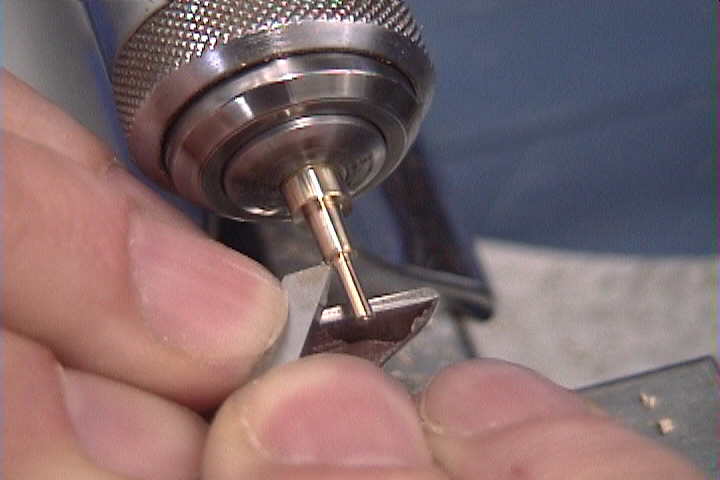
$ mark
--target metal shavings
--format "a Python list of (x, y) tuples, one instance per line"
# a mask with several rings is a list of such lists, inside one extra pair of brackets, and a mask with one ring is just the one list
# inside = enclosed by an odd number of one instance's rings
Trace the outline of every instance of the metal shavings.
[(668, 417), (658, 420), (657, 425), (659, 430), (662, 435), (667, 435), (671, 433), (675, 428), (674, 423), (672, 419)]
[(640, 399), (642, 403), (646, 408), (651, 409), (655, 408), (657, 404), (657, 397), (653, 395), (650, 395), (645, 393), (641, 393), (640, 395)]

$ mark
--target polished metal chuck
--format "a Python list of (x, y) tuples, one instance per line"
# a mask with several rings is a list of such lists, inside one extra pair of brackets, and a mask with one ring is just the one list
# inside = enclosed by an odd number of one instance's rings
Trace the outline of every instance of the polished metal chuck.
[(130, 2), (95, 0), (108, 5), (117, 38), (111, 74), (117, 108), (126, 131), (133, 158), (153, 181), (219, 214), (245, 220), (305, 218), (326, 262), (336, 268), (355, 318), (370, 319), (372, 310), (356, 276), (351, 260), (352, 248), (341, 217), (350, 211), (351, 198), (384, 180), (397, 166), (413, 142), (433, 94), (433, 72), (416, 23), (406, 5), (401, 0), (137, 0)]

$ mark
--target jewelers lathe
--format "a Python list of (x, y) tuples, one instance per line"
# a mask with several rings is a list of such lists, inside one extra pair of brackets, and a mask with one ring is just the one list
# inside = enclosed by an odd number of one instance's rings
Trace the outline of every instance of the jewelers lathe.
[(416, 136), (433, 94), (433, 70), (420, 36), (420, 30), (405, 4), (399, 0), (305, 0), (260, 1), (150, 0), (127, 2), (98, 0), (106, 4), (116, 28), (118, 46), (111, 74), (117, 107), (126, 132), (132, 156), (144, 172), (157, 183), (224, 216), (247, 220), (305, 218), (327, 264), (334, 266), (347, 295), (349, 308), (355, 320), (370, 322), (374, 313), (352, 266), (352, 248), (341, 217), (351, 209), (351, 198), (381, 182), (399, 164)]

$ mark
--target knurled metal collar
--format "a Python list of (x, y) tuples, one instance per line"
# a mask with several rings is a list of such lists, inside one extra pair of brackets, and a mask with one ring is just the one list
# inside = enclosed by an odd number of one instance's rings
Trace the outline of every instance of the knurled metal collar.
[[(399, 0), (286, 0), (273, 1), (203, 0), (173, 0), (149, 17), (131, 36), (119, 52), (113, 67), (112, 80), (119, 115), (128, 133), (134, 123), (137, 111), (156, 87), (176, 70), (221, 46), (288, 26), (319, 22), (375, 25), (400, 36), (416, 47), (422, 48), (420, 29), (405, 4)], [(322, 32), (317, 32), (317, 48), (322, 48)], [(268, 52), (253, 61), (262, 61), (264, 57), (281, 52)]]
[[(276, 190), (283, 178), (244, 173), (227, 181), (226, 172), (247, 172), (238, 162), (258, 157), (242, 154), (248, 145), (258, 145), (258, 138), (272, 146), (269, 132), (297, 132), (308, 146), (298, 146), (298, 159), (277, 170), (282, 173), (312, 163), (302, 156), (314, 150), (323, 163), (336, 163), (324, 157), (341, 150), (330, 138), (332, 130), (327, 122), (312, 118), (333, 116), (346, 119), (335, 131), (349, 139), (352, 131), (373, 140), (366, 149), (356, 148), (357, 155), (346, 155), (337, 171), (341, 172), (352, 196), (383, 180), (399, 163), (415, 137), (432, 98), (434, 82), (433, 68), (419, 36), (419, 28), (401, 0), (330, 0), (301, 1), (175, 0), (151, 15), (128, 40), (119, 53), (112, 73), (117, 107), (126, 129), (131, 153), (142, 170), (155, 182), (225, 215), (244, 218), (289, 216)], [(327, 133), (307, 135), (296, 125), (307, 121)], [(325, 155), (312, 146), (319, 140), (332, 146)], [(277, 171), (270, 163), (260, 172)]]

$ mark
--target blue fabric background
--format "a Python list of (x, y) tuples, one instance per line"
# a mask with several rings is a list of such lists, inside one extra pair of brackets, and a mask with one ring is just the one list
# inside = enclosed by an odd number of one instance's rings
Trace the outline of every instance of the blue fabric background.
[[(423, 37), (437, 69), (437, 88), (433, 104), (420, 136), (438, 194), (458, 236), (466, 239), (481, 236), (573, 249), (650, 254), (709, 254), (715, 252), (716, 224), (715, 199), (715, 7), (713, 1), (586, 1), (407, 0), (423, 28)], [(376, 213), (384, 208), (383, 193), (376, 190), (357, 200), (350, 222), (356, 241), (394, 261), (402, 261), (403, 253), (390, 217)]]

